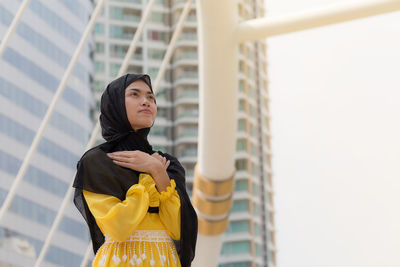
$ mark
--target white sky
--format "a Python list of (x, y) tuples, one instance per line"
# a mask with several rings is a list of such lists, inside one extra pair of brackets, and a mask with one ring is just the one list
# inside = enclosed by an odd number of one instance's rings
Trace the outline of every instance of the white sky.
[[(400, 267), (400, 59), (400, 11), (359, 20), (281, 36), (268, 39), (268, 58), (272, 143), (277, 237), (278, 267)], [(292, 12), (348, 2), (343, 0), (266, 0), (268, 16), (288, 14)]]

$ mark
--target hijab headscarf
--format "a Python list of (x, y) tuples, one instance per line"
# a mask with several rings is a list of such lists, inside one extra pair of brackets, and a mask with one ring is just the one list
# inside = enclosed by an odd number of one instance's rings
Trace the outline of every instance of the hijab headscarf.
[[(88, 225), (92, 241), (93, 249), (95, 253), (104, 242), (104, 237), (86, 203), (82, 189), (95, 193), (111, 195), (116, 197), (123, 201), (129, 188), (138, 182), (139, 172), (114, 164), (106, 154), (115, 151), (128, 151), (139, 150), (151, 154), (155, 152), (147, 139), (151, 127), (133, 130), (127, 117), (125, 103), (125, 90), (131, 83), (140, 79), (144, 81), (153, 93), (150, 77), (145, 74), (127, 74), (113, 81), (108, 85), (101, 98), (101, 107), (100, 122), (102, 130), (102, 136), (107, 141), (85, 152), (77, 164), (77, 171), (73, 185), (75, 189), (74, 203), (84, 218)], [(168, 176), (176, 181), (176, 189), (180, 197), (181, 207), (181, 239), (175, 242), (182, 266), (190, 266), (194, 256), (197, 237), (197, 217), (186, 191), (185, 180), (185, 170), (176, 158), (166, 153), (156, 151), (162, 156), (171, 161), (167, 171)], [(147, 212), (158, 212), (153, 209)]]

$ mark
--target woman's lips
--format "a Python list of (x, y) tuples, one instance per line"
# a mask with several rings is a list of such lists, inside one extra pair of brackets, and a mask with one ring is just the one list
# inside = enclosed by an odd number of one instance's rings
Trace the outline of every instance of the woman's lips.
[(147, 114), (151, 114), (153, 113), (149, 110), (146, 109), (139, 111)]

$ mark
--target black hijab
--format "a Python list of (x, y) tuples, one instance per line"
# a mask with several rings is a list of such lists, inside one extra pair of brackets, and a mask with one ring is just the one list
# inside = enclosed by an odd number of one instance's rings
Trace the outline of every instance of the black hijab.
[[(134, 184), (138, 183), (139, 172), (114, 164), (106, 153), (117, 151), (132, 150), (139, 150), (151, 154), (155, 152), (146, 138), (151, 128), (144, 128), (134, 131), (131, 126), (127, 117), (125, 103), (125, 88), (135, 81), (141, 79), (152, 89), (150, 77), (145, 74), (127, 74), (113, 81), (108, 85), (101, 98), (101, 109), (100, 122), (102, 130), (102, 135), (106, 142), (86, 151), (77, 164), (77, 171), (73, 186), (75, 188), (74, 203), (86, 221), (90, 231), (93, 247), (95, 254), (104, 242), (104, 237), (86, 203), (82, 190), (86, 190), (95, 193), (111, 195), (124, 200), (128, 189)], [(176, 181), (176, 189), (180, 197), (181, 205), (181, 239), (175, 242), (182, 266), (185, 267), (190, 266), (194, 256), (197, 237), (197, 217), (186, 191), (185, 180), (185, 170), (176, 158), (166, 153), (156, 151), (171, 162), (167, 170), (168, 176)]]

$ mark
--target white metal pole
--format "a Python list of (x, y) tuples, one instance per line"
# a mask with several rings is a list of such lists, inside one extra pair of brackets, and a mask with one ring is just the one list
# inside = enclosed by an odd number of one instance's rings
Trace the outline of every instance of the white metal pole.
[(29, 4), (30, 0), (24, 0), (20, 6), (12, 22), (8, 28), (7, 32), (6, 32), (2, 41), (0, 45), (0, 59), (6, 47), (11, 38), (11, 37), (19, 23), (20, 19), (22, 16), (26, 8)]
[[(67, 192), (59, 209), (56, 217), (48, 234), (39, 256), (36, 261), (34, 266), (39, 267), (42, 263), (49, 247), (55, 233), (60, 223), (66, 208), (74, 191), (73, 190), (73, 185), (74, 179), (71, 179), (71, 182), (68, 188)], [(100, 131), (100, 124), (98, 120), (91, 134), (90, 140), (89, 141), (85, 149), (85, 151), (94, 146), (95, 143), (98, 135)]]
[(44, 131), (51, 117), (56, 105), (64, 90), (71, 73), (87, 40), (88, 37), (91, 32), (96, 20), (98, 15), (100, 14), (101, 8), (105, 0), (99, 0), (99, 1), (86, 28), (80, 41), (68, 66), (53, 98), (42, 121), (40, 126), (28, 151), (13, 183), (10, 189), (0, 210), (0, 222), (1, 222), (15, 195), (17, 189), (30, 163), (32, 157), (40, 141)]
[(86, 252), (82, 260), (80, 267), (84, 267), (88, 265), (87, 264), (89, 260), (92, 250), (92, 245), (90, 242), (87, 248)]
[(90, 256), (93, 250), (92, 249), (92, 243), (90, 242), (87, 248), (81, 263), (80, 267), (86, 267)]
[[(229, 199), (219, 199), (219, 185), (231, 184), (234, 171), (234, 160), (237, 124), (238, 58), (237, 44), (234, 39), (234, 34), (238, 19), (237, 2), (230, 0), (196, 0), (198, 24), (199, 70), (199, 133), (198, 160), (195, 173), (195, 180), (208, 185), (201, 188), (200, 183), (194, 183), (193, 193), (199, 201), (194, 203), (199, 219), (199, 231), (196, 249), (196, 256), (193, 262), (193, 266), (198, 267), (206, 266), (210, 267), (217, 266), (222, 244), (222, 235), (226, 228), (230, 206)], [(213, 201), (221, 206), (222, 212), (218, 212), (211, 200), (218, 197), (218, 201)], [(223, 193), (228, 196), (232, 193), (232, 188), (222, 186), (229, 191)], [(206, 209), (203, 203), (211, 205)], [(207, 188), (215, 189), (207, 192)]]
[(136, 50), (137, 43), (139, 42), (142, 32), (147, 21), (150, 16), (151, 11), (154, 4), (155, 0), (150, 0), (146, 7), (146, 8), (140, 22), (132, 40), (128, 49), (127, 53), (121, 66), (118, 75), (118, 77), (123, 75), (126, 72), (129, 65), (130, 60), (131, 60), (135, 50)]
[(262, 18), (245, 21), (239, 24), (236, 30), (236, 38), (237, 42), (253, 41), (267, 38), (273, 36), (314, 28), (343, 22), (366, 17), (400, 10), (400, 0), (367, 0), (365, 1), (333, 5), (329, 7), (315, 9), (275, 18), (273, 17)]
[(169, 63), (175, 48), (175, 45), (182, 31), (185, 19), (186, 19), (188, 14), (189, 14), (192, 2), (192, 0), (188, 0), (186, 3), (178, 21), (177, 26), (170, 41), (169, 45), (165, 54), (161, 65), (153, 87), (154, 87), (155, 91), (155, 94), (158, 89), (159, 85), (165, 72), (168, 63)]

